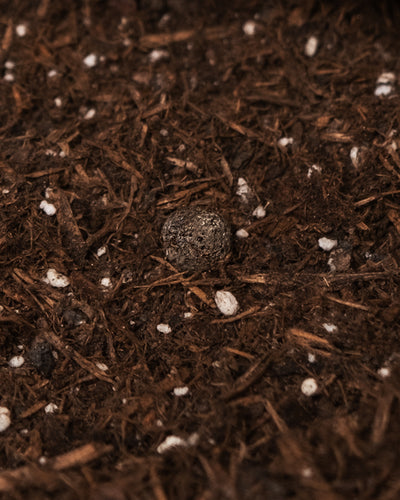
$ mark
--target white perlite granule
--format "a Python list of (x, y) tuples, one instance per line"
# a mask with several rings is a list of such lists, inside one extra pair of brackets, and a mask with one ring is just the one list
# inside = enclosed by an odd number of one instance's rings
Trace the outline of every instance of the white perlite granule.
[(217, 291), (215, 295), (215, 302), (220, 312), (226, 316), (230, 316), (236, 314), (239, 309), (239, 304), (236, 298), (231, 292), (227, 291)]
[(107, 247), (105, 246), (101, 246), (103, 247), (98, 248), (97, 253), (96, 251), (97, 257), (100, 257), (104, 255), (105, 253), (106, 255)]
[(88, 55), (83, 59), (83, 61), (84, 65), (89, 68), (95, 67), (97, 65), (98, 59), (97, 55), (92, 53)]
[(286, 146), (291, 145), (294, 143), (294, 139), (291, 137), (283, 137), (278, 140), (278, 145), (282, 147), (288, 147)]
[(160, 61), (165, 60), (169, 58), (169, 52), (165, 50), (155, 49), (149, 53), (149, 60), (151, 63), (155, 63)]
[(312, 57), (316, 54), (318, 47), (318, 39), (314, 36), (310, 36), (312, 37), (309, 37), (305, 45), (305, 50), (304, 48), (305, 55), (311, 58)]
[(189, 387), (185, 386), (181, 386), (183, 387), (175, 387), (173, 390), (173, 394), (178, 397), (180, 397), (185, 396), (189, 394)]
[(58, 406), (54, 403), (50, 403), (46, 405), (44, 409), (46, 414), (51, 414), (55, 413), (58, 409)]
[(249, 237), (249, 233), (244, 229), (242, 228), (236, 231), (236, 236), (241, 239), (244, 239)]
[(243, 202), (248, 202), (249, 198), (252, 194), (252, 191), (247, 182), (244, 178), (240, 177), (238, 180), (236, 194), (240, 197)]
[(23, 356), (17, 355), (18, 356), (13, 356), (9, 361), (9, 366), (12, 368), (18, 368), (22, 366), (24, 364), (25, 360)]
[(378, 370), (377, 372), (380, 377), (385, 378), (389, 377), (391, 374), (391, 372), (389, 368), (387, 367), (383, 367), (379, 369)]
[(186, 440), (178, 436), (172, 435), (168, 436), (157, 448), (157, 452), (160, 454), (164, 453), (174, 448), (194, 446), (198, 443), (199, 437), (198, 433), (192, 433)]
[(27, 26), (24, 24), (20, 24), (16, 26), (15, 31), (18, 37), (22, 37), (26, 36), (27, 32)]
[(257, 24), (253, 20), (249, 20), (245, 22), (242, 27), (243, 32), (248, 36), (253, 36), (256, 34), (257, 30)]
[(100, 283), (102, 287), (107, 288), (111, 287), (112, 285), (111, 279), (109, 277), (105, 277), (103, 278), (102, 278)]
[(58, 272), (55, 269), (51, 268), (47, 271), (45, 279), (44, 277), (43, 282), (52, 286), (52, 287), (59, 288), (63, 288), (69, 286), (70, 283), (68, 278), (64, 275)]
[(8, 408), (4, 407), (0, 407), (0, 432), (3, 432), (9, 427), (11, 423), (10, 412)]
[(331, 251), (332, 249), (336, 247), (338, 243), (337, 240), (333, 239), (325, 238), (327, 237), (323, 237), (319, 239), (318, 240), (318, 244), (321, 249), (327, 252)]
[(359, 165), (359, 148), (356, 146), (355, 146), (351, 148), (350, 153), (350, 158), (353, 165), (356, 169)]
[(96, 110), (94, 108), (90, 108), (92, 109), (87, 110), (83, 117), (85, 120), (89, 120), (93, 118), (96, 114)]
[(156, 328), (160, 333), (163, 333), (168, 334), (172, 332), (172, 331), (171, 327), (167, 324), (165, 324), (161, 323), (163, 324), (158, 324)]
[(301, 386), (301, 390), (304, 395), (309, 396), (307, 397), (312, 396), (316, 393), (318, 389), (318, 385), (315, 379), (313, 378), (307, 378), (302, 382)]
[(252, 215), (257, 218), (260, 219), (264, 218), (266, 216), (266, 212), (265, 208), (261, 205), (258, 205), (253, 212)]
[(338, 331), (338, 329), (336, 325), (329, 323), (323, 323), (323, 328), (329, 333), (333, 333)]
[(51, 216), (55, 215), (57, 211), (57, 210), (54, 204), (49, 203), (45, 200), (42, 200), (39, 206), (40, 209), (44, 211), (46, 215)]
[(99, 370), (104, 372), (108, 371), (109, 368), (108, 367), (105, 363), (99, 362), (95, 362), (96, 366)]

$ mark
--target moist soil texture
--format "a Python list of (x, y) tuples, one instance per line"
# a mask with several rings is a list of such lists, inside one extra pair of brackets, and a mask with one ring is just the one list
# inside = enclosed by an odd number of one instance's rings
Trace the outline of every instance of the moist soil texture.
[[(173, 500), (398, 499), (400, 495), (400, 292), (400, 106), (400, 8), (396, 1), (196, 0), (109, 0), (99, 1), (0, 0), (0, 497), (7, 499)], [(187, 207), (215, 211), (231, 226), (231, 253), (206, 270), (181, 271), (166, 259), (160, 229), (172, 212)], [(217, 291), (231, 292), (240, 308), (225, 316), (214, 301)]]

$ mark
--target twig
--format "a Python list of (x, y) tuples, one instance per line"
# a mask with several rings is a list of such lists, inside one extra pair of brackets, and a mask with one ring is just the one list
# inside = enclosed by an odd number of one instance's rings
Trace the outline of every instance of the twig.
[[(50, 459), (47, 461), (45, 469), (40, 468), (36, 465), (26, 465), (13, 470), (5, 470), (0, 473), (0, 492), (11, 492), (15, 487), (20, 486), (26, 487), (30, 485), (45, 485), (48, 483), (49, 475), (46, 469), (58, 472), (76, 466), (81, 466), (100, 457), (105, 454), (109, 453), (113, 449), (112, 445), (107, 445), (94, 442), (87, 444), (63, 454)], [(50, 479), (55, 479), (53, 474)]]
[(326, 295), (325, 297), (329, 300), (346, 306), (349, 307), (366, 311), (370, 311), (368, 307), (361, 304), (355, 303), (348, 301), (343, 300), (330, 295)]
[(216, 319), (211, 322), (211, 324), (220, 324), (231, 323), (252, 315), (257, 312), (260, 311), (260, 306), (255, 306), (235, 316), (227, 318), (221, 319)]
[(261, 358), (252, 365), (246, 372), (235, 381), (233, 388), (226, 393), (223, 397), (224, 401), (229, 401), (247, 389), (257, 381), (264, 373), (270, 365), (272, 357), (272, 354), (268, 353)]
[(50, 330), (46, 329), (42, 331), (45, 339), (65, 356), (68, 358), (72, 358), (79, 366), (93, 375), (98, 379), (102, 380), (108, 383), (113, 384), (113, 380), (107, 376), (100, 370), (97, 367), (94, 363), (88, 360), (70, 346), (66, 345), (59, 337)]

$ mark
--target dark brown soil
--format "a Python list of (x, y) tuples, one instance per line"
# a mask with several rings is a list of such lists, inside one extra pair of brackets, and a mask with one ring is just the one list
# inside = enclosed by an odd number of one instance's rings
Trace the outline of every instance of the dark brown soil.
[[(0, 305), (0, 406), (10, 409), (11, 425), (0, 434), (0, 497), (13, 499), (172, 500), (396, 499), (400, 497), (400, 271), (400, 97), (400, 9), (395, 1), (318, 1), (119, 0), (99, 1), (2, 0), (0, 7)], [(165, 260), (160, 233), (165, 220), (176, 209), (188, 206), (216, 210), (232, 227), (232, 250), (228, 259), (207, 272), (181, 273)], [(231, 291), (241, 306), (236, 316), (223, 316), (213, 302), (217, 290)], [(42, 281), (50, 268), (69, 278), (69, 287), (56, 288)], [(392, 72), (395, 80), (386, 84), (387, 95), (374, 95), (381, 73)], [(311, 397), (300, 389), (306, 378), (315, 378), (319, 390)], [(305, 44), (312, 35), (319, 39), (316, 55), (305, 56)], [(319, 248), (319, 238), (337, 239), (337, 247), (329, 253)], [(46, 193), (57, 214), (48, 216), (40, 207)], [(167, 436), (180, 437), (179, 446), (164, 450)], [(239, 178), (245, 180), (252, 192), (237, 195)], [(8, 365), (13, 356), (24, 356), (25, 363), (17, 368)], [(243, 25), (255, 20), (255, 34), (245, 34)], [(93, 68), (83, 64), (89, 54), (96, 55)], [(256, 218), (252, 213), (261, 204), (266, 217)], [(240, 239), (235, 233), (244, 228), (250, 236)], [(159, 325), (169, 325), (170, 334), (158, 330)], [(293, 138), (285, 147), (280, 138)], [(28, 32), (20, 37), (22, 23)]]

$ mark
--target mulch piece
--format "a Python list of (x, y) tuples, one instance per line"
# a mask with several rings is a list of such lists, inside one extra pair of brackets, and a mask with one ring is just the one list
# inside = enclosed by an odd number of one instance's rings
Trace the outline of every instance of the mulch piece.
[[(136, 499), (176, 500), (393, 499), (400, 498), (400, 152), (400, 38), (400, 8), (395, 1), (312, 1), (122, 0), (71, 2), (17, 0), (4, 3), (0, 13), (0, 393), (1, 425), (10, 420), (0, 435), (0, 498), (121, 500)], [(226, 260), (206, 271), (181, 272), (166, 261), (160, 234), (165, 220), (175, 210), (186, 206), (206, 208), (220, 213), (232, 228), (232, 251)], [(213, 300), (218, 290), (231, 291), (241, 307), (235, 316), (223, 316)]]

